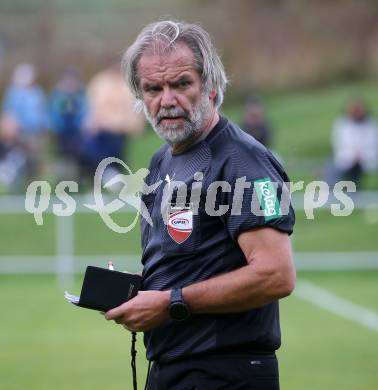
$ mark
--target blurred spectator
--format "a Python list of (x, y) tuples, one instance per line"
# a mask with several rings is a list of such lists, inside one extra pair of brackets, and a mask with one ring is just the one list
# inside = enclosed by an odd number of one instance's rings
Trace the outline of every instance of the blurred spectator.
[(243, 121), (241, 127), (243, 130), (252, 136), (266, 147), (269, 147), (271, 142), (271, 127), (269, 123), (266, 118), (265, 109), (263, 104), (259, 98), (255, 97), (249, 97), (246, 102), (244, 109), (243, 117)]
[(333, 165), (328, 173), (328, 180), (331, 185), (340, 180), (350, 180), (355, 182), (358, 188), (363, 173), (377, 168), (378, 160), (378, 129), (376, 121), (370, 115), (364, 101), (359, 98), (352, 98), (347, 105), (346, 114), (342, 117), (336, 120), (332, 132), (333, 160)]
[(33, 178), (40, 173), (40, 162), (42, 143), (42, 137), (43, 132), (47, 127), (48, 116), (45, 96), (43, 91), (35, 82), (36, 74), (34, 66), (26, 63), (18, 65), (14, 71), (11, 84), (6, 91), (4, 96), (2, 118), (3, 128), (5, 124), (7, 134), (9, 130), (8, 125), (11, 124), (14, 142), (22, 148), (27, 159), (27, 164), (28, 176)]
[(142, 132), (144, 123), (142, 116), (134, 112), (134, 99), (127, 87), (120, 70), (119, 64), (117, 63), (102, 71), (93, 77), (88, 86), (87, 93), (89, 105), (89, 115), (87, 126), (86, 138), (84, 141), (82, 149), (82, 155), (90, 175), (93, 175), (97, 167), (101, 160), (107, 157), (116, 157), (122, 159), (126, 144), (128, 135)]
[(17, 190), (19, 186), (23, 183), (27, 158), (26, 152), (18, 133), (18, 125), (12, 116), (4, 113), (1, 117), (0, 122), (0, 184), (8, 191)]
[[(50, 119), (52, 130), (57, 136), (58, 153), (64, 158), (64, 162), (60, 167), (61, 172), (65, 168), (69, 168), (74, 169), (80, 161), (81, 132), (87, 113), (87, 101), (84, 87), (79, 77), (79, 72), (71, 67), (65, 71), (60, 79), (51, 93), (49, 101)], [(73, 163), (74, 167), (69, 167), (69, 163)]]

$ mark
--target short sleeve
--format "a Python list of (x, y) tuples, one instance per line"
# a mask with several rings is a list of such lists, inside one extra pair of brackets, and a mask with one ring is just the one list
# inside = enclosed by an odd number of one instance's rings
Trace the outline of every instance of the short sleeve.
[(221, 217), (231, 237), (236, 240), (239, 234), (245, 231), (261, 227), (271, 227), (291, 235), (295, 221), (295, 215), (290, 200), (289, 179), (281, 165), (271, 153), (261, 145), (257, 144), (250, 146), (242, 146), (238, 152), (233, 153), (228, 165), (225, 178), (231, 186), (231, 191), (222, 193), (220, 199), (221, 203), (229, 205), (228, 211)]

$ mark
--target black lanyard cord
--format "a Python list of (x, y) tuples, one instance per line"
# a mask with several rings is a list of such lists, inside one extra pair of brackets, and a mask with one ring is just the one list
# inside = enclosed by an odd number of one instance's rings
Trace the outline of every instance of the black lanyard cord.
[[(136, 332), (132, 332), (131, 354), (131, 362), (133, 381), (133, 390), (137, 390), (137, 381), (136, 362), (136, 356), (137, 352), (136, 347)], [(148, 367), (146, 380), (144, 390), (147, 390), (149, 379), (151, 363), (151, 361), (149, 361)]]
[(147, 390), (148, 386), (150, 373), (151, 361), (149, 361), (147, 373), (145, 385), (144, 390)]
[(133, 381), (133, 389), (136, 390), (137, 390), (137, 382), (136, 363), (136, 356), (137, 352), (136, 347), (136, 332), (132, 332), (131, 354), (131, 362)]

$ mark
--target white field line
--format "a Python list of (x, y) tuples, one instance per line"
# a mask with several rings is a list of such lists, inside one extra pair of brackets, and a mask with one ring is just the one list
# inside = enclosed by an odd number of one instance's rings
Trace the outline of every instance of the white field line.
[(329, 311), (334, 314), (355, 322), (378, 333), (378, 313), (374, 311), (355, 304), (343, 298), (337, 296), (327, 290), (320, 287), (308, 281), (302, 279), (297, 281), (296, 288), (294, 294), (298, 297), (317, 306)]

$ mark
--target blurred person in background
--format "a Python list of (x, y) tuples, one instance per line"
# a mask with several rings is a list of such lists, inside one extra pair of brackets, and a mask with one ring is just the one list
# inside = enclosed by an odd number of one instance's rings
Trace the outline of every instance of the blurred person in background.
[(328, 173), (328, 180), (330, 184), (334, 184), (340, 180), (350, 180), (356, 183), (357, 188), (360, 186), (362, 175), (366, 172), (376, 169), (378, 164), (378, 128), (377, 123), (371, 116), (365, 102), (360, 97), (356, 97), (349, 100), (347, 104), (346, 111), (344, 115), (336, 120), (333, 127), (332, 132), (333, 163)]
[(252, 96), (248, 98), (244, 107), (243, 118), (242, 122), (241, 127), (244, 131), (254, 137), (258, 141), (264, 145), (264, 146), (269, 147), (271, 143), (271, 126), (268, 121), (266, 117), (265, 107), (262, 102), (257, 96)]
[[(113, 157), (124, 159), (124, 152), (126, 145), (128, 135), (139, 133), (143, 130), (144, 122), (143, 117), (134, 111), (134, 98), (125, 84), (120, 68), (119, 63), (113, 63), (111, 66), (95, 75), (89, 83), (87, 90), (89, 108), (89, 112), (84, 139), (81, 150), (83, 162), (87, 170), (87, 174), (92, 178), (98, 165), (104, 158)], [(113, 173), (119, 173), (114, 165)]]
[(27, 160), (27, 156), (25, 148), (18, 134), (18, 125), (11, 115), (3, 114), (0, 119), (0, 191), (16, 191), (22, 184), (25, 178), (25, 171)]
[[(3, 124), (7, 128), (11, 122), (11, 129), (10, 133), (14, 133), (13, 139), (17, 139), (17, 144), (21, 145), (27, 159), (27, 175), (29, 179), (36, 177), (40, 174), (41, 166), (42, 137), (47, 127), (48, 119), (46, 97), (41, 87), (36, 84), (36, 71), (34, 66), (28, 63), (24, 63), (17, 66), (13, 74), (12, 80), (10, 85), (7, 89), (4, 96), (2, 111)], [(9, 135), (9, 129), (4, 131)]]
[(59, 155), (64, 159), (63, 163), (60, 163), (58, 167), (61, 176), (68, 173), (72, 175), (80, 162), (80, 151), (82, 139), (82, 130), (88, 111), (88, 107), (85, 88), (80, 78), (77, 70), (73, 68), (68, 68), (63, 73), (50, 95), (49, 104), (50, 121), (52, 130), (57, 135), (57, 146)]

